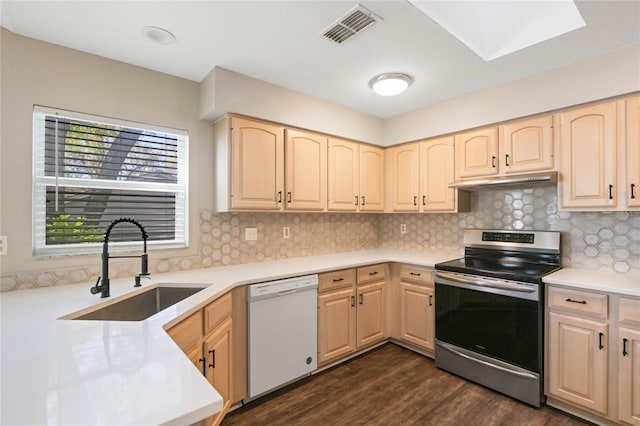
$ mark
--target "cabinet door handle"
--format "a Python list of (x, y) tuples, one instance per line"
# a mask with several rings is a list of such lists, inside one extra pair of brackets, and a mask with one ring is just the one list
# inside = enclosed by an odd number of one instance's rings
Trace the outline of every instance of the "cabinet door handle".
[(361, 201), (362, 199), (361, 205), (364, 206), (365, 206), (365, 196), (361, 196)]
[(334, 279), (331, 280), (334, 282), (334, 283), (343, 281), (345, 279), (341, 277), (340, 278)]
[(363, 305), (363, 295), (361, 292), (359, 295), (359, 304), (362, 305)]
[(290, 191), (288, 192), (287, 193), (287, 198), (288, 196), (287, 202), (289, 203), (293, 202), (291, 201), (292, 199), (292, 192)]
[(582, 304), (586, 305), (587, 303), (587, 301), (585, 300), (580, 301), (571, 299), (572, 298), (568, 298), (564, 301), (568, 302), (580, 304)]
[(351, 307), (355, 307), (355, 296), (351, 296)]
[(358, 206), (359, 202), (357, 201), (359, 201), (359, 197), (357, 196), (353, 197), (355, 198), (355, 202), (354, 205)]
[(609, 199), (613, 199), (613, 185), (611, 184), (609, 184)]
[(371, 271), (373, 272), (369, 272), (369, 276), (373, 276), (378, 274), (378, 271)]
[(508, 168), (509, 164), (509, 154), (505, 154), (505, 166), (507, 166)]
[(282, 191), (278, 191), (277, 196), (277, 203), (282, 203)]
[(426, 195), (423, 195), (422, 198), (422, 205), (425, 206), (426, 206)]
[(413, 199), (413, 205), (416, 206), (417, 206), (417, 196), (414, 196)]
[(629, 354), (627, 350), (626, 349), (627, 344), (628, 340), (627, 338), (623, 338), (623, 345), (622, 356), (626, 357)]
[(433, 299), (433, 295), (429, 295), (429, 306), (433, 306), (432, 299)]
[(602, 350), (604, 348), (603, 343), (603, 341), (604, 333), (600, 332), (599, 335), (599, 349)]
[(630, 197), (631, 199), (635, 199), (636, 198), (635, 193), (635, 189), (636, 185), (633, 183), (631, 183), (630, 186)]
[(208, 353), (210, 353), (212, 356), (212, 363), (210, 364), (209, 365), (210, 368), (215, 368), (215, 361), (216, 357), (215, 356), (215, 350), (209, 350)]
[(496, 157), (494, 156), (492, 156), (492, 168), (496, 168)]
[(206, 376), (206, 362), (205, 358), (200, 358), (199, 357), (198, 362), (202, 364), (202, 372), (203, 376)]

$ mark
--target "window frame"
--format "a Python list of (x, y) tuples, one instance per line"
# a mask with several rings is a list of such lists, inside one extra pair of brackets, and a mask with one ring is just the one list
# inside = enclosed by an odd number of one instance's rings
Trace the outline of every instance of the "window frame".
[[(174, 215), (176, 234), (174, 240), (147, 240), (148, 250), (189, 248), (189, 136), (186, 130), (179, 129), (54, 108), (34, 105), (32, 117), (33, 123), (32, 146), (32, 250), (34, 257), (101, 253), (103, 242), (46, 245), (46, 239), (46, 207), (47, 187), (78, 187), (129, 191), (171, 192), (176, 194), (176, 211)], [(40, 137), (41, 130), (38, 126), (45, 121), (44, 116), (57, 116), (63, 119), (78, 120), (139, 130), (165, 133), (175, 135), (178, 139), (178, 183), (168, 183), (81, 178), (72, 178), (46, 175), (45, 164), (45, 137)], [(142, 246), (142, 239), (124, 242), (109, 242), (111, 252), (139, 251)]]

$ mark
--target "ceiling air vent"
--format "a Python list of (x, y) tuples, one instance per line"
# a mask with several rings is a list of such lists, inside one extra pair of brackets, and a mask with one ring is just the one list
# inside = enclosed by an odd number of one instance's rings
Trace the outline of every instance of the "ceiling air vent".
[(357, 5), (322, 32), (321, 35), (330, 41), (340, 44), (365, 29), (382, 20), (383, 19), (361, 5)]

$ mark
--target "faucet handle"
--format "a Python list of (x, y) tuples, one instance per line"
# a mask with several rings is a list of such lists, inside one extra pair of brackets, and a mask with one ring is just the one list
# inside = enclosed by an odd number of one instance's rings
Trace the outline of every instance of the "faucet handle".
[(147, 272), (148, 273), (140, 274), (135, 276), (135, 282), (134, 287), (141, 287), (141, 279), (144, 278), (150, 279), (149, 273)]
[(98, 277), (95, 286), (90, 287), (90, 293), (92, 294), (96, 294), (100, 291), (99, 287), (99, 283), (101, 279), (101, 277)]

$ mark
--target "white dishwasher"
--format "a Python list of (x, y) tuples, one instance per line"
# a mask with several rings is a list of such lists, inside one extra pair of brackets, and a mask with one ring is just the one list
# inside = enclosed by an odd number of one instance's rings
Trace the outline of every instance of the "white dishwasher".
[(305, 276), (250, 285), (248, 289), (248, 388), (249, 400), (254, 398), (308, 374), (317, 368), (317, 297), (318, 275)]

